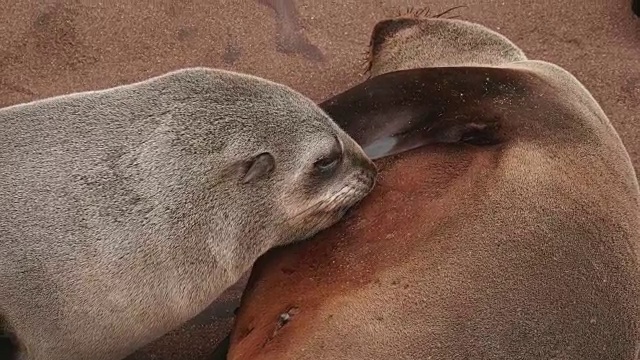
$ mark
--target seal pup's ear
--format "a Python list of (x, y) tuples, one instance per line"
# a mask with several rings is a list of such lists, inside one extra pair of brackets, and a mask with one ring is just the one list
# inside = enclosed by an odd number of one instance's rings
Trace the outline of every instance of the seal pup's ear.
[(254, 182), (266, 176), (272, 172), (275, 168), (275, 159), (271, 153), (267, 152), (263, 152), (244, 162), (243, 164), (244, 172), (242, 182), (245, 184), (249, 183)]

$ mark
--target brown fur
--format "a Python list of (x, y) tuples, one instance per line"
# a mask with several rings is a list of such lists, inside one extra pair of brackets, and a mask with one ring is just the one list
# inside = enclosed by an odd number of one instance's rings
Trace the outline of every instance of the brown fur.
[[(499, 123), (493, 130), (500, 143), (482, 147), (459, 144), (441, 144), (425, 134), (426, 146), (377, 162), (380, 172), (377, 186), (348, 219), (306, 243), (270, 251), (257, 262), (245, 292), (232, 335), (228, 359), (339, 359), (637, 359), (640, 348), (639, 190), (629, 157), (614, 128), (593, 97), (572, 75), (552, 64), (528, 60), (513, 44), (474, 24), (449, 20), (423, 20), (408, 23), (377, 25), (372, 38), (379, 43), (372, 62), (372, 78), (341, 99), (352, 101), (354, 113), (327, 111), (342, 126), (369, 116), (371, 128), (400, 122), (413, 133), (428, 132), (434, 124), (447, 129), (447, 125)], [(390, 130), (381, 129), (359, 138), (361, 147)], [(477, 41), (474, 58), (464, 46)], [(457, 45), (460, 52), (449, 51), (448, 44)]]

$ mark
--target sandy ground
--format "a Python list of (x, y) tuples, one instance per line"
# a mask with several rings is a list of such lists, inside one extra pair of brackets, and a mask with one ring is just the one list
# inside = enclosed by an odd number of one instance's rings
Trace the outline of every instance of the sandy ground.
[[(503, 0), (448, 1), (354, 0), (194, 0), (187, 2), (171, 0), (160, 1), (90, 0), (0, 0), (0, 107), (69, 92), (103, 88), (140, 80), (178, 68), (190, 66), (218, 67), (249, 73), (287, 84), (315, 100), (320, 101), (360, 81), (370, 32), (376, 22), (412, 7), (429, 7), (436, 13), (458, 5), (469, 6), (451, 13), (468, 20), (479, 22), (504, 34), (524, 49), (529, 57), (554, 62), (569, 70), (590, 89), (620, 133), (637, 169), (640, 164), (640, 64), (640, 21), (631, 11), (631, 0)], [(128, 360), (159, 359), (206, 359), (216, 344), (229, 330), (241, 284), (229, 291), (198, 318), (131, 356)]]

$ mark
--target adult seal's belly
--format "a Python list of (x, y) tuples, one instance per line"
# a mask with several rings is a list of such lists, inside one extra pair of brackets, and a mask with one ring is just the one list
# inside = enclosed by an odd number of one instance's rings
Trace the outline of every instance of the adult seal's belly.
[[(553, 64), (529, 59), (507, 39), (476, 24), (450, 20), (404, 18), (378, 23), (372, 36), (372, 78), (321, 105), (373, 157), (397, 154), (377, 161), (380, 172), (376, 188), (345, 221), (325, 231), (311, 241), (270, 251), (255, 264), (232, 332), (228, 360), (301, 359), (637, 359), (640, 348), (640, 300), (638, 184), (626, 150), (602, 109), (575, 77)], [(386, 142), (387, 148), (370, 146)]]

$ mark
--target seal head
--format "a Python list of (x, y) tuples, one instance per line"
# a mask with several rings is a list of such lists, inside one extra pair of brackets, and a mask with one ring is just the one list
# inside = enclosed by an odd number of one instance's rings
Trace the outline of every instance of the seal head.
[(380, 21), (375, 25), (370, 39), (369, 60), (368, 69), (372, 77), (388, 72), (419, 68), (426, 68), (460, 66), (497, 66), (527, 59), (523, 51), (512, 42), (504, 36), (479, 24), (465, 21), (440, 18), (428, 18), (424, 19), (416, 18), (402, 17)]

